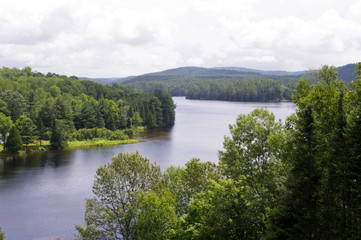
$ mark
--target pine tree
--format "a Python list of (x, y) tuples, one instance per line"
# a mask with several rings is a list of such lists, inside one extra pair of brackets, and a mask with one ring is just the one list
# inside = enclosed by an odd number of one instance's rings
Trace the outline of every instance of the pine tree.
[(16, 126), (13, 126), (10, 131), (9, 135), (5, 144), (5, 150), (10, 153), (17, 154), (22, 148), (22, 140), (19, 132)]
[(50, 141), (51, 147), (54, 149), (62, 149), (66, 147), (67, 145), (66, 133), (66, 129), (64, 125), (63, 121), (59, 120), (55, 120), (52, 129), (52, 133)]

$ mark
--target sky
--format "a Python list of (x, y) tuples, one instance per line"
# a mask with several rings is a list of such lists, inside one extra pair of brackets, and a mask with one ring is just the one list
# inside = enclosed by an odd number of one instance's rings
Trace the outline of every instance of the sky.
[(361, 53), (361, 0), (217, 0), (30, 0), (2, 0), (0, 10), (0, 67), (21, 68), (29, 66), (35, 71), (46, 73), (51, 72), (69, 76), (73, 75), (81, 77), (122, 77), (160, 71), (172, 68), (187, 66), (210, 67), (243, 67), (264, 70), (281, 70), (292, 71), (316, 69), (324, 65), (340, 66), (360, 61)]

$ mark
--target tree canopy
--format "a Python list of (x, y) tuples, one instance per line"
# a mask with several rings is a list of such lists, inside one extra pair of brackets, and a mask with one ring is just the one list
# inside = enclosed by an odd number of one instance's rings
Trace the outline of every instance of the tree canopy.
[[(293, 98), (297, 106), (297, 112), (290, 116), (285, 123), (275, 121), (274, 115), (265, 109), (257, 109), (249, 114), (243, 114), (238, 117), (236, 124), (230, 126), (230, 135), (224, 139), (224, 150), (219, 152), (219, 164), (192, 159), (183, 167), (171, 167), (161, 173), (159, 167), (145, 159), (137, 153), (119, 155), (108, 165), (98, 169), (93, 189), (96, 197), (86, 202), (85, 227), (78, 227), (80, 238), (87, 239), (129, 239), (333, 239), (359, 239), (361, 232), (361, 166), (360, 162), (361, 104), (361, 62), (357, 66), (357, 79), (348, 86), (337, 78), (337, 73), (333, 67), (324, 66), (319, 72), (301, 79), (297, 86)], [(129, 227), (129, 232), (115, 232), (125, 228), (120, 223)], [(124, 224), (123, 220), (129, 218), (128, 224)], [(128, 158), (132, 160), (132, 164), (128, 163)]]
[[(61, 128), (59, 132), (65, 130), (67, 137), (64, 141), (73, 139), (78, 136), (77, 131), (85, 129), (106, 129), (114, 132), (123, 131), (122, 136), (131, 135), (137, 127), (155, 128), (173, 126), (175, 119), (175, 105), (170, 94), (157, 90), (152, 93), (141, 93), (118, 85), (106, 86), (86, 80), (80, 80), (76, 77), (61, 76), (53, 73), (44, 74), (32, 71), (28, 66), (21, 70), (15, 68), (11, 69), (4, 67), (0, 69), (0, 134), (4, 143), (13, 123), (16, 124), (26, 147), (35, 140), (50, 140), (54, 143), (59, 141), (59, 136), (52, 136), (57, 128)], [(65, 144), (53, 144), (56, 148), (65, 146)]]

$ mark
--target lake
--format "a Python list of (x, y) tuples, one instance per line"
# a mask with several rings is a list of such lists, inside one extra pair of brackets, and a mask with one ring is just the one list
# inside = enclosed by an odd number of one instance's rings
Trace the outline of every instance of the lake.
[(51, 151), (18, 158), (0, 159), (0, 226), (5, 234), (6, 240), (19, 240), (53, 236), (63, 236), (70, 239), (76, 231), (74, 225), (83, 223), (85, 198), (93, 197), (91, 190), (96, 170), (99, 166), (110, 162), (112, 158), (120, 152), (133, 152), (137, 151), (142, 155), (159, 164), (163, 170), (172, 165), (184, 166), (186, 162), (193, 158), (199, 158), (203, 161), (218, 162), (217, 152), (222, 149), (223, 137), (229, 134), (228, 125), (234, 124), (238, 115), (242, 113), (249, 113), (256, 108), (265, 107), (275, 114), (276, 118), (284, 120), (296, 110), (294, 103), (248, 103), (217, 101), (193, 100), (187, 100), (183, 97), (173, 97), (176, 106), (176, 122), (172, 128), (149, 131), (138, 137), (142, 142), (135, 144), (93, 149), (80, 149), (68, 151)]

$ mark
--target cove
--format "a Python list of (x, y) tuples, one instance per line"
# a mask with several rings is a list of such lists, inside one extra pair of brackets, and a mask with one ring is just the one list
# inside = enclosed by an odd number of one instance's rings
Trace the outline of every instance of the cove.
[(228, 125), (235, 123), (237, 116), (242, 113), (246, 114), (257, 108), (266, 107), (278, 118), (283, 120), (295, 111), (295, 105), (289, 102), (273, 103), (249, 103), (195, 100), (187, 100), (183, 97), (173, 97), (176, 104), (176, 124), (171, 128), (148, 131), (136, 138), (142, 141), (136, 144), (114, 146), (105, 148), (81, 149), (62, 151), (53, 151), (16, 158), (0, 159), (0, 226), (4, 232), (7, 240), (30, 239), (51, 236), (63, 236), (70, 239), (76, 231), (74, 225), (82, 223), (83, 219), (85, 198), (93, 197), (91, 190), (96, 170), (100, 165), (110, 162), (112, 157), (121, 152), (132, 152), (137, 151), (142, 155), (159, 164), (163, 170), (172, 165), (182, 166), (192, 158), (199, 158), (203, 161), (218, 162), (217, 152), (222, 149), (223, 137), (229, 134)]

